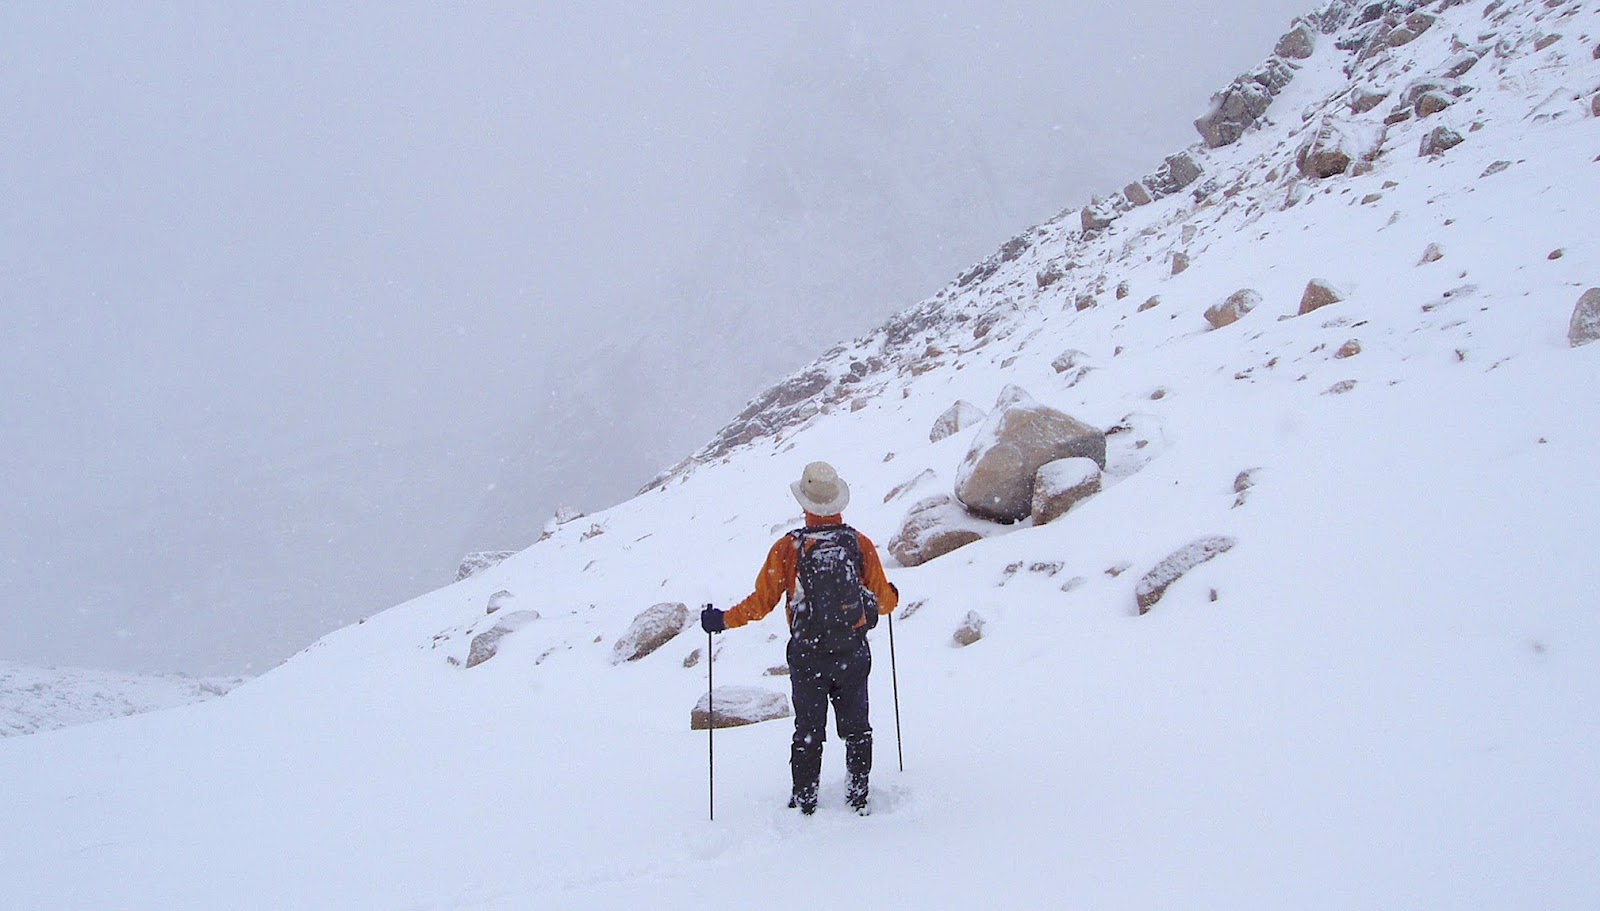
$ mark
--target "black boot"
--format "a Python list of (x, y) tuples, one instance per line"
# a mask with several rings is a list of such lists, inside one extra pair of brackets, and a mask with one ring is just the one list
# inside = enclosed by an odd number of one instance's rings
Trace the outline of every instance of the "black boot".
[(804, 815), (811, 815), (816, 811), (818, 782), (820, 776), (822, 753), (820, 743), (797, 743), (791, 745), (791, 755), (792, 791), (790, 808), (798, 807)]
[(872, 763), (872, 737), (870, 733), (855, 735), (846, 739), (846, 763), (849, 780), (847, 799), (849, 805), (861, 815), (868, 815), (869, 775)]

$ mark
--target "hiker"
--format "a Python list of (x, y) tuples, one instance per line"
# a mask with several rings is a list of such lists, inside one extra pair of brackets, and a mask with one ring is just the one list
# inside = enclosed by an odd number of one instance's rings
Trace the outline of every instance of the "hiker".
[(849, 487), (828, 462), (812, 462), (789, 488), (805, 511), (805, 527), (788, 532), (773, 545), (758, 576), (754, 593), (726, 611), (708, 607), (702, 611), (702, 627), (708, 634), (739, 627), (764, 618), (784, 596), (790, 636), (787, 649), (795, 717), (795, 731), (791, 747), (792, 791), (790, 805), (811, 816), (815, 811), (829, 701), (833, 706), (837, 732), (845, 744), (849, 805), (864, 816), (867, 812), (868, 780), (872, 762), (872, 730), (869, 720), (868, 677), (872, 666), (867, 632), (877, 624), (879, 614), (890, 614), (898, 604), (898, 590), (886, 579), (876, 548), (867, 537), (844, 523), (841, 515), (849, 500)]

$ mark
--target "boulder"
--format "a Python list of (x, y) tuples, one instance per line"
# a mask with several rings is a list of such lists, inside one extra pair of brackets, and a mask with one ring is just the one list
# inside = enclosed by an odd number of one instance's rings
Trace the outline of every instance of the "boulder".
[(1160, 305), (1161, 299), (1159, 295), (1154, 295), (1149, 298), (1137, 308), (1137, 312), (1143, 312), (1154, 308)]
[(1139, 182), (1133, 182), (1123, 189), (1123, 197), (1133, 206), (1143, 206), (1151, 203), (1152, 199), (1147, 190)]
[(1091, 233), (1106, 228), (1124, 211), (1123, 207), (1128, 203), (1119, 195), (1115, 195), (1109, 199), (1095, 197), (1080, 213), (1081, 226), (1084, 233)]
[(1179, 152), (1167, 157), (1160, 168), (1141, 182), (1156, 199), (1183, 190), (1200, 177), (1201, 169), (1187, 152)]
[(650, 654), (683, 631), (689, 624), (689, 610), (685, 604), (669, 602), (656, 604), (636, 616), (629, 628), (613, 645), (612, 664), (638, 660)]
[(972, 645), (983, 638), (986, 623), (984, 619), (974, 611), (969, 611), (963, 619), (962, 623), (955, 631), (952, 636), (952, 645), (958, 648)]
[(1345, 173), (1356, 161), (1371, 161), (1377, 156), (1385, 136), (1384, 130), (1369, 123), (1329, 117), (1323, 119), (1297, 152), (1296, 161), (1300, 173), (1308, 178), (1322, 179)]
[(1299, 307), (1298, 315), (1305, 315), (1323, 307), (1344, 300), (1345, 296), (1341, 291), (1322, 279), (1312, 279), (1306, 287)]
[(518, 551), (480, 551), (466, 554), (462, 559), (458, 567), (456, 578), (457, 583), (498, 564), (508, 558), (515, 555)]
[(1085, 352), (1075, 349), (1068, 349), (1056, 357), (1050, 364), (1056, 373), (1064, 373), (1082, 366), (1090, 358)]
[(1448, 79), (1458, 79), (1473, 68), (1481, 58), (1480, 54), (1470, 51), (1464, 51), (1452, 58), (1446, 65), (1443, 75)]
[(720, 686), (700, 696), (691, 713), (690, 730), (701, 730), (749, 725), (765, 721), (791, 717), (792, 713), (788, 698), (784, 693), (749, 686)]
[(1436, 262), (1442, 259), (1444, 255), (1444, 251), (1440, 244), (1434, 243), (1430, 243), (1425, 249), (1417, 265), (1422, 265)]
[(1035, 526), (1044, 525), (1063, 515), (1080, 502), (1099, 492), (1102, 487), (1102, 470), (1092, 459), (1078, 457), (1059, 460), (1042, 465), (1035, 476), (1031, 513)]
[(1381, 91), (1362, 85), (1358, 85), (1351, 90), (1349, 106), (1352, 113), (1359, 114), (1365, 113), (1375, 108), (1390, 96), (1387, 91)]
[(1334, 355), (1335, 359), (1345, 359), (1356, 356), (1363, 350), (1358, 339), (1349, 339), (1338, 348)]
[(1383, 39), (1383, 44), (1390, 48), (1397, 48), (1410, 43), (1430, 28), (1436, 22), (1436, 17), (1419, 11), (1412, 13), (1402, 22), (1387, 32)]
[(986, 537), (993, 530), (988, 526), (972, 518), (948, 495), (938, 495), (918, 502), (907, 514), (900, 529), (890, 541), (888, 547), (890, 554), (906, 567), (918, 566)]
[(1419, 96), (1413, 106), (1413, 111), (1418, 117), (1425, 118), (1441, 112), (1450, 107), (1454, 102), (1453, 98), (1441, 91), (1434, 90), (1423, 93)]
[(938, 442), (982, 421), (987, 414), (966, 400), (958, 400), (947, 409), (934, 423), (929, 434), (930, 442)]
[(1137, 584), (1135, 591), (1139, 615), (1145, 614), (1159, 601), (1169, 587), (1184, 575), (1196, 567), (1231, 549), (1236, 543), (1236, 539), (1225, 536), (1209, 536), (1194, 541), (1169, 555), (1143, 576)]
[(1186, 253), (1181, 251), (1177, 251), (1172, 254), (1171, 274), (1175, 276), (1187, 270), (1191, 262), (1190, 256)]
[(490, 629), (477, 635), (471, 640), (468, 656), (465, 667), (471, 668), (483, 663), (494, 657), (497, 653), (500, 642), (507, 636), (538, 620), (540, 615), (535, 611), (515, 611), (503, 615)]
[(1031, 515), (1034, 482), (1039, 468), (1050, 462), (1071, 457), (1087, 457), (1103, 468), (1106, 463), (1106, 441), (1104, 432), (1049, 406), (1041, 405), (1018, 386), (1006, 386), (995, 408), (978, 433), (957, 473), (956, 496), (969, 512), (981, 518), (1010, 523)]
[(1214, 305), (1205, 311), (1205, 318), (1216, 330), (1225, 327), (1237, 321), (1261, 303), (1262, 299), (1260, 293), (1252, 289), (1243, 289), (1236, 292), (1220, 303)]
[(1272, 101), (1272, 93), (1267, 87), (1252, 79), (1240, 77), (1222, 92), (1213, 97), (1211, 111), (1194, 122), (1207, 148), (1216, 148), (1234, 143), (1265, 113)]
[(1424, 137), (1420, 145), (1419, 152), (1419, 157), (1430, 157), (1440, 155), (1463, 142), (1463, 137), (1447, 126), (1438, 126)]
[(1600, 288), (1590, 288), (1581, 295), (1574, 310), (1569, 327), (1569, 343), (1571, 347), (1579, 347), (1600, 339)]
[(490, 596), (486, 606), (486, 614), (493, 614), (498, 612), (508, 606), (515, 598), (514, 594), (508, 590), (501, 589), (497, 591)]
[(1313, 55), (1316, 45), (1316, 34), (1308, 25), (1301, 23), (1282, 36), (1275, 47), (1274, 54), (1278, 57), (1288, 59), (1307, 59)]

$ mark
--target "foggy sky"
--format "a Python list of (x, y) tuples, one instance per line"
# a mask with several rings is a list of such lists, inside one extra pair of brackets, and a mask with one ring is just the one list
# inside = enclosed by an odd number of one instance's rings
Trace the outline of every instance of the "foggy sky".
[[(1073, 4), (896, 4), (852, 12), (847, 4), (486, 3), (449, 11), (430, 4), (6, 4), (0, 11), (0, 200), (0, 555), (0, 658), (148, 670), (259, 671), (324, 631), (440, 583), (494, 508), (535, 528), (559, 501), (596, 509), (627, 494), (716, 429), (741, 397), (926, 293), (1018, 229), (1134, 178), (1195, 138), (1189, 123), (1231, 75), (1263, 58), (1303, 2), (1239, 0), (1197, 11), (1174, 0), (1139, 0), (1102, 9)], [(886, 86), (917, 117), (944, 122), (914, 135), (976, 137), (986, 190), (947, 204), (938, 257), (906, 257), (825, 329), (715, 376), (704, 366), (679, 381), (673, 434), (630, 420), (597, 421), (580, 444), (540, 438), (550, 401), (587, 396), (623, 409), (641, 381), (629, 363), (687, 363), (676, 351), (731, 365), (739, 358), (706, 346), (702, 321), (676, 319), (664, 301), (730, 301), (749, 286), (717, 251), (749, 227), (773, 181), (752, 178), (780, 157), (772, 139), (801, 117), (814, 138), (830, 130), (844, 57), (925, 81)], [(852, 169), (866, 157), (938, 185), (950, 171), (925, 149), (849, 148)], [(805, 186), (822, 196), (857, 179), (801, 157)], [(507, 495), (531, 458), (562, 470)]]

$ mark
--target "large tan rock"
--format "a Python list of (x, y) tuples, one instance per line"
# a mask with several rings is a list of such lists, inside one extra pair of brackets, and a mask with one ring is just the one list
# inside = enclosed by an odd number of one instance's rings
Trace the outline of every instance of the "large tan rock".
[(987, 414), (971, 403), (964, 400), (959, 400), (954, 403), (936, 420), (929, 433), (930, 442), (938, 442), (982, 421)]
[(503, 615), (490, 629), (477, 635), (471, 640), (466, 667), (471, 668), (487, 661), (496, 656), (501, 643), (506, 637), (539, 619), (538, 611), (514, 611)]
[(1572, 347), (1578, 347), (1600, 339), (1600, 288), (1590, 288), (1581, 295), (1572, 316), (1569, 328), (1569, 342)]
[(939, 495), (919, 501), (907, 514), (901, 528), (888, 544), (889, 553), (905, 567), (918, 566), (986, 537), (994, 529), (974, 519), (948, 495)]
[(690, 726), (692, 730), (741, 726), (792, 716), (788, 697), (779, 692), (748, 686), (722, 686), (700, 696), (691, 713)]
[(1325, 306), (1342, 301), (1346, 298), (1343, 293), (1326, 281), (1321, 279), (1312, 279), (1308, 284), (1303, 294), (1298, 315), (1305, 315)]
[(1363, 121), (1348, 121), (1333, 117), (1323, 119), (1297, 152), (1296, 163), (1301, 174), (1312, 179), (1322, 179), (1345, 173), (1357, 162), (1374, 160), (1381, 148), (1385, 135), (1383, 128)]
[(1018, 386), (1006, 386), (993, 412), (978, 432), (957, 474), (956, 496), (969, 512), (981, 518), (1008, 523), (1030, 516), (1035, 477), (1043, 465), (1064, 458), (1087, 457), (1103, 468), (1106, 463), (1106, 442), (1104, 432), (1058, 410), (1038, 403)]
[(1205, 318), (1216, 329), (1223, 328), (1236, 322), (1262, 302), (1260, 293), (1252, 289), (1241, 289), (1223, 301), (1205, 310)]
[(1102, 486), (1102, 470), (1092, 459), (1079, 457), (1054, 461), (1041, 466), (1035, 479), (1031, 513), (1035, 526), (1044, 525), (1063, 515), (1080, 502), (1099, 492)]
[(627, 631), (614, 643), (612, 659), (613, 664), (638, 660), (650, 654), (683, 631), (689, 624), (689, 611), (684, 603), (659, 603), (640, 613), (634, 620)]
[(1211, 536), (1198, 539), (1170, 554), (1142, 577), (1136, 587), (1135, 591), (1139, 614), (1144, 615), (1158, 602), (1172, 584), (1194, 568), (1233, 548), (1236, 542), (1234, 538), (1223, 536)]

